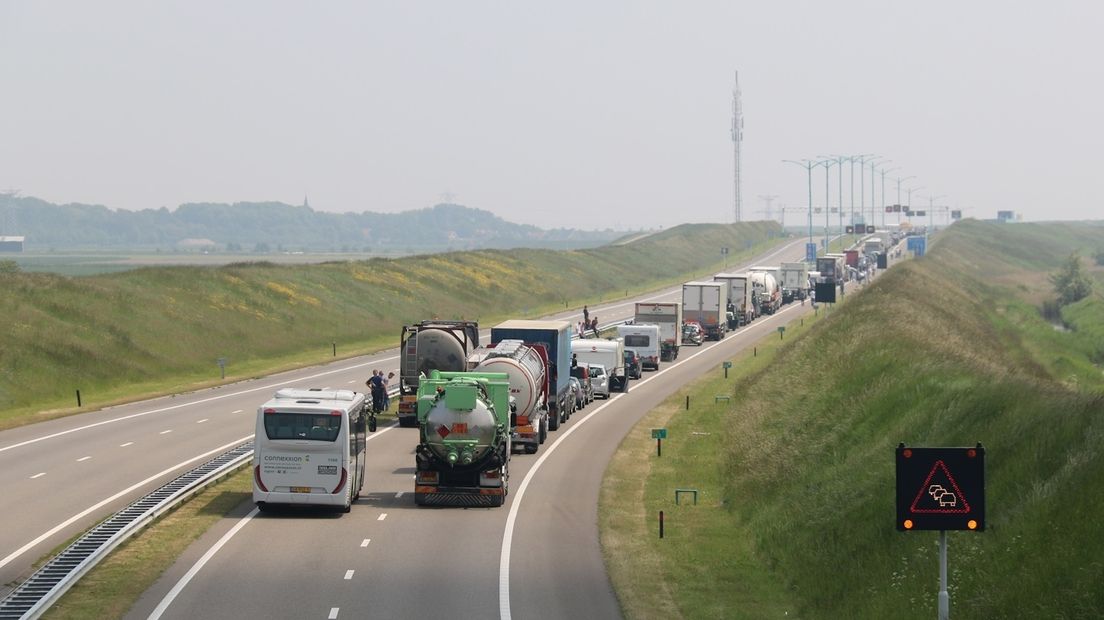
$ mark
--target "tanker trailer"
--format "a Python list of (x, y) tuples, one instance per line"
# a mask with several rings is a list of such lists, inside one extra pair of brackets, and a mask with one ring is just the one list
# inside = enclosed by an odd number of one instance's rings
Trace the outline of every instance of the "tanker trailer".
[(758, 303), (761, 314), (773, 314), (781, 307), (781, 292), (777, 281), (771, 274), (764, 271), (753, 271), (748, 273), (749, 280), (758, 299)]
[(400, 426), (417, 426), (416, 397), (420, 375), (428, 376), (432, 370), (451, 371), (462, 371), (466, 369), (467, 356), (479, 343), (478, 323), (474, 321), (456, 321), (426, 320), (416, 324), (403, 327), (400, 339), (400, 375), (399, 388), (400, 394), (397, 416)]
[(433, 370), (419, 382), (417, 396), (417, 418), (420, 429), (420, 441), (416, 449), (415, 504), (420, 505), (451, 506), (502, 506), (508, 491), (508, 468), (511, 450), (510, 384), (506, 373), (444, 372)]
[(549, 388), (548, 357), (546, 347), (540, 344), (528, 344), (520, 340), (510, 339), (501, 341), (485, 349), (476, 349), (471, 358), (480, 360), (472, 370), (478, 372), (498, 372), (507, 374), (516, 417), (511, 443), (523, 445), (527, 453), (532, 454), (537, 452), (539, 445), (544, 443), (548, 430), (548, 392)]

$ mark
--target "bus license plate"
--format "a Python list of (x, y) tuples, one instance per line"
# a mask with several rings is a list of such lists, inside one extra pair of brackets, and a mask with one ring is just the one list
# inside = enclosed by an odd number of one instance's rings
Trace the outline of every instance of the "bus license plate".
[(293, 486), (291, 488), (291, 492), (296, 493), (311, 493), (311, 487)]

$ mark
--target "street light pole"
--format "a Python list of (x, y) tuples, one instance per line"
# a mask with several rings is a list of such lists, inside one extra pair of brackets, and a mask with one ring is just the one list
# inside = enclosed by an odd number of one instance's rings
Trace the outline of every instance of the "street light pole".
[[(871, 219), (870, 224), (875, 226), (876, 212), (875, 184), (876, 176), (876, 164), (885, 164), (893, 161), (877, 155), (871, 162), (870, 164), (872, 176), (871, 181)], [(880, 159), (885, 161), (879, 162)]]
[(826, 194), (825, 215), (825, 240), (824, 245), (826, 254), (828, 250), (829, 238), (829, 217), (830, 211), (829, 200), (829, 189), (830, 167), (835, 161), (832, 159), (826, 159), (817, 163), (825, 165), (825, 190)]
[(804, 159), (800, 161), (790, 160), (781, 160), (785, 163), (791, 163), (797, 165), (806, 169), (808, 178), (808, 231), (809, 243), (813, 243), (812, 230), (812, 170), (818, 163), (808, 159)]
[(881, 205), (882, 223), (883, 229), (886, 225), (886, 220), (885, 215), (886, 209), (884, 193), (885, 191), (885, 175), (889, 172), (900, 170), (900, 166), (895, 168), (885, 169), (881, 170)]

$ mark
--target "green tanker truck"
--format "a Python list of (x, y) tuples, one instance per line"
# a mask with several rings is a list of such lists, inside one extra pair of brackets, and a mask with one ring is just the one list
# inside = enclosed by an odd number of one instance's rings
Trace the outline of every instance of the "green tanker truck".
[(416, 464), (415, 501), (418, 505), (453, 506), (502, 506), (508, 491), (508, 468), (511, 451), (511, 431), (513, 424), (510, 400), (510, 385), (507, 373), (489, 372), (444, 372), (435, 370), (419, 382), (417, 396), (417, 418), (421, 440), (415, 451)]

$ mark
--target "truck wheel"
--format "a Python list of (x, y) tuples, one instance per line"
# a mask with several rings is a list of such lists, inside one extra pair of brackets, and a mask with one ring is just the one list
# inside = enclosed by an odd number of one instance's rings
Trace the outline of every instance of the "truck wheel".
[(549, 422), (547, 418), (540, 426), (539, 435), (539, 443), (541, 444), (545, 443), (548, 435), (549, 429)]
[(538, 445), (534, 444), (524, 444), (524, 450), (526, 454), (533, 454), (537, 453), (538, 449)]
[(626, 375), (623, 379), (620, 392), (624, 393), (628, 393), (629, 389), (629, 379)]
[(560, 421), (560, 417), (561, 413), (557, 410), (556, 412), (548, 417), (548, 431), (554, 431), (558, 430)]

